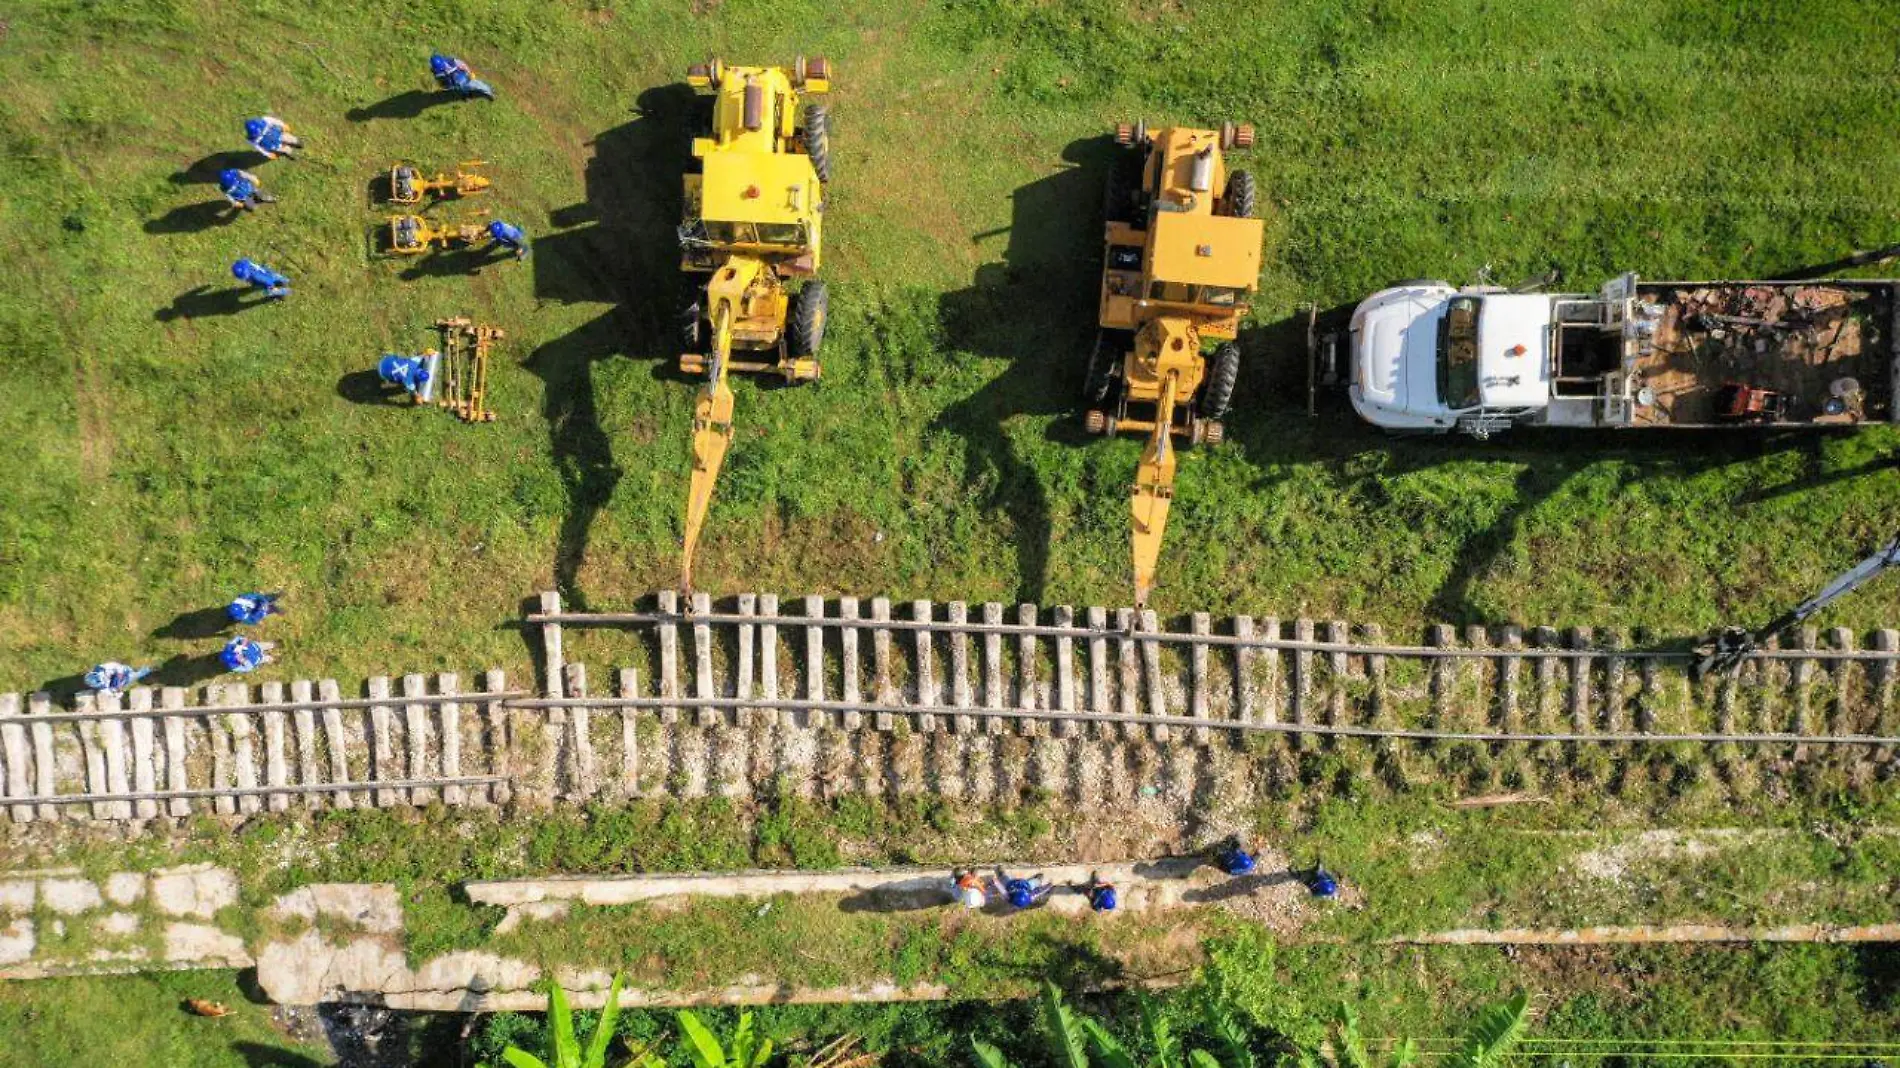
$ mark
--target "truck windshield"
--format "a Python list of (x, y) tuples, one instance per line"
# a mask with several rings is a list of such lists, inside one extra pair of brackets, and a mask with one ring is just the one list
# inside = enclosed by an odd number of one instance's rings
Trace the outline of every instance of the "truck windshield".
[(707, 222), (706, 227), (708, 239), (723, 244), (770, 244), (792, 246), (802, 246), (804, 242), (804, 233), (802, 225), (797, 223), (781, 224), (738, 222)]
[(1477, 345), (1479, 298), (1466, 296), (1454, 298), (1449, 304), (1447, 314), (1440, 324), (1437, 342), (1438, 358), (1437, 384), (1441, 402), (1450, 409), (1459, 410), (1474, 407), (1479, 403), (1478, 350)]

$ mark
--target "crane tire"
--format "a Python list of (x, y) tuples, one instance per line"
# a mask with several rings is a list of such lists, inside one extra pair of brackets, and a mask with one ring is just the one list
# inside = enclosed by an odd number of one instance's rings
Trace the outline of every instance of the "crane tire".
[(793, 296), (790, 317), (789, 346), (793, 355), (803, 357), (816, 356), (822, 344), (828, 310), (828, 296), (824, 282), (814, 280), (808, 282)]
[(1197, 414), (1204, 420), (1219, 420), (1225, 417), (1230, 407), (1238, 380), (1240, 355), (1238, 347), (1230, 342), (1218, 346), (1208, 361), (1207, 375), (1197, 406)]
[(824, 104), (811, 104), (806, 107), (804, 116), (806, 151), (820, 182), (830, 182), (831, 172), (828, 139), (828, 110)]

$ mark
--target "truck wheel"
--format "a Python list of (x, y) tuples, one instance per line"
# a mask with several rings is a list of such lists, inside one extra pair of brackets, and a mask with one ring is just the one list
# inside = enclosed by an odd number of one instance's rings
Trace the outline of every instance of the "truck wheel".
[(1207, 375), (1197, 407), (1198, 415), (1205, 420), (1219, 420), (1225, 417), (1230, 407), (1239, 374), (1240, 354), (1237, 346), (1231, 342), (1219, 346), (1209, 359)]
[(1104, 404), (1112, 391), (1116, 375), (1124, 355), (1124, 349), (1119, 339), (1108, 331), (1099, 331), (1086, 368), (1083, 389), (1085, 406), (1094, 407)]
[(805, 143), (807, 153), (820, 182), (829, 182), (831, 174), (828, 141), (828, 109), (822, 104), (807, 105), (805, 112)]
[(1237, 170), (1230, 174), (1226, 186), (1220, 213), (1227, 216), (1241, 218), (1255, 218), (1257, 210), (1257, 189), (1255, 180), (1249, 171)]
[(808, 281), (793, 298), (790, 320), (789, 343), (792, 354), (796, 356), (816, 356), (822, 344), (828, 309), (827, 289), (822, 281)]

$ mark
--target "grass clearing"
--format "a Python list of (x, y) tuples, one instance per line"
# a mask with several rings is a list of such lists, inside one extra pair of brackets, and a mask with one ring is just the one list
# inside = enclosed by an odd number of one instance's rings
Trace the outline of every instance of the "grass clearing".
[[(0, 243), (17, 280), (0, 299), (0, 463), (0, 655), (8, 688), (61, 685), (98, 658), (155, 661), (204, 649), (154, 634), (175, 616), (255, 585), (288, 587), (294, 613), (276, 623), (286, 673), (337, 675), (527, 663), (526, 647), (501, 624), (531, 590), (559, 584), (575, 604), (622, 605), (674, 578), (691, 389), (665, 369), (673, 226), (686, 127), (675, 83), (688, 58), (829, 53), (837, 63), (838, 151), (827, 273), (835, 295), (824, 383), (790, 391), (740, 385), (739, 439), (721, 487), (699, 572), (709, 588), (1110, 604), (1127, 597), (1124, 498), (1138, 443), (1080, 441), (1070, 395), (1090, 330), (1100, 134), (1116, 119), (1252, 119), (1262, 132), (1248, 164), (1270, 195), (1269, 253), (1229, 448), (1186, 456), (1159, 607), (1365, 618), (1408, 633), (1427, 620), (1647, 626), (1668, 637), (1769, 614), (1887, 537), (1893, 432), (1779, 442), (1523, 436), (1491, 444), (1388, 442), (1338, 412), (1305, 418), (1288, 318), (1298, 302), (1344, 303), (1396, 276), (1517, 277), (1556, 263), (1581, 284), (1623, 269), (1674, 277), (1760, 275), (1891, 240), (1899, 220), (1879, 179), (1896, 164), (1884, 52), (1894, 11), (1818, 0), (1758, 12), (1710, 0), (1664, 8), (1619, 0), (1486, 8), (1313, 0), (1264, 9), (1228, 1), (1150, 10), (1118, 1), (718, 5), (685, 17), (652, 4), (371, 3), (333, 11), (269, 2), (245, 16), (268, 50), (223, 49), (224, 10), (198, 0), (95, 6), (45, 0), (10, 18), (0, 68), (11, 89), (0, 109)], [(371, 259), (365, 183), (396, 158), (489, 160), (497, 191), (476, 206), (526, 226), (537, 245), (528, 264)], [(511, 332), (492, 383), (501, 422), (479, 428), (371, 402), (346, 384), (384, 352), (420, 348), (435, 316), (470, 312)], [(228, 224), (203, 206), (243, 114), (269, 109), (309, 136), (311, 158), (257, 167), (282, 204)], [(245, 253), (288, 270), (298, 291), (285, 305), (215, 315), (226, 264)], [(502, 90), (498, 104), (435, 105), (421, 67), (431, 42), (462, 52)], [(1867, 627), (1896, 617), (1900, 590), (1878, 583), (1824, 621)]]

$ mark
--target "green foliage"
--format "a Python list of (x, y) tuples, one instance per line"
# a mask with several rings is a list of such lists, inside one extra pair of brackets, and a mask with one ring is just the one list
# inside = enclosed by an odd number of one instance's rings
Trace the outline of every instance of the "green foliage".
[(979, 1068), (1010, 1068), (1009, 1063), (995, 1046), (972, 1037), (969, 1042)]
[(773, 1040), (760, 1038), (754, 1033), (752, 1013), (741, 1013), (729, 1043), (724, 1045), (691, 1010), (681, 1010), (676, 1014), (686, 1049), (695, 1068), (761, 1068), (769, 1062), (773, 1049)]
[[(615, 1032), (615, 1022), (618, 1016), (622, 977), (616, 973), (610, 986), (605, 1005), (593, 1028), (583, 1053), (582, 1041), (576, 1029), (574, 1016), (564, 991), (558, 982), (550, 981), (548, 1025), (545, 1035), (546, 1060), (512, 1044), (501, 1050), (501, 1058), (513, 1068), (606, 1068), (607, 1051)], [(639, 1068), (649, 1068), (644, 1062)]]
[(1528, 1025), (1529, 993), (1521, 990), (1507, 1001), (1484, 1009), (1470, 1027), (1461, 1045), (1446, 1062), (1453, 1068), (1493, 1068), (1503, 1060), (1525, 1033)]
[(1089, 1068), (1086, 1045), (1087, 1036), (1070, 1009), (1063, 1001), (1061, 993), (1053, 983), (1044, 981), (1041, 1005), (1041, 1022), (1050, 1060), (1059, 1068)]

